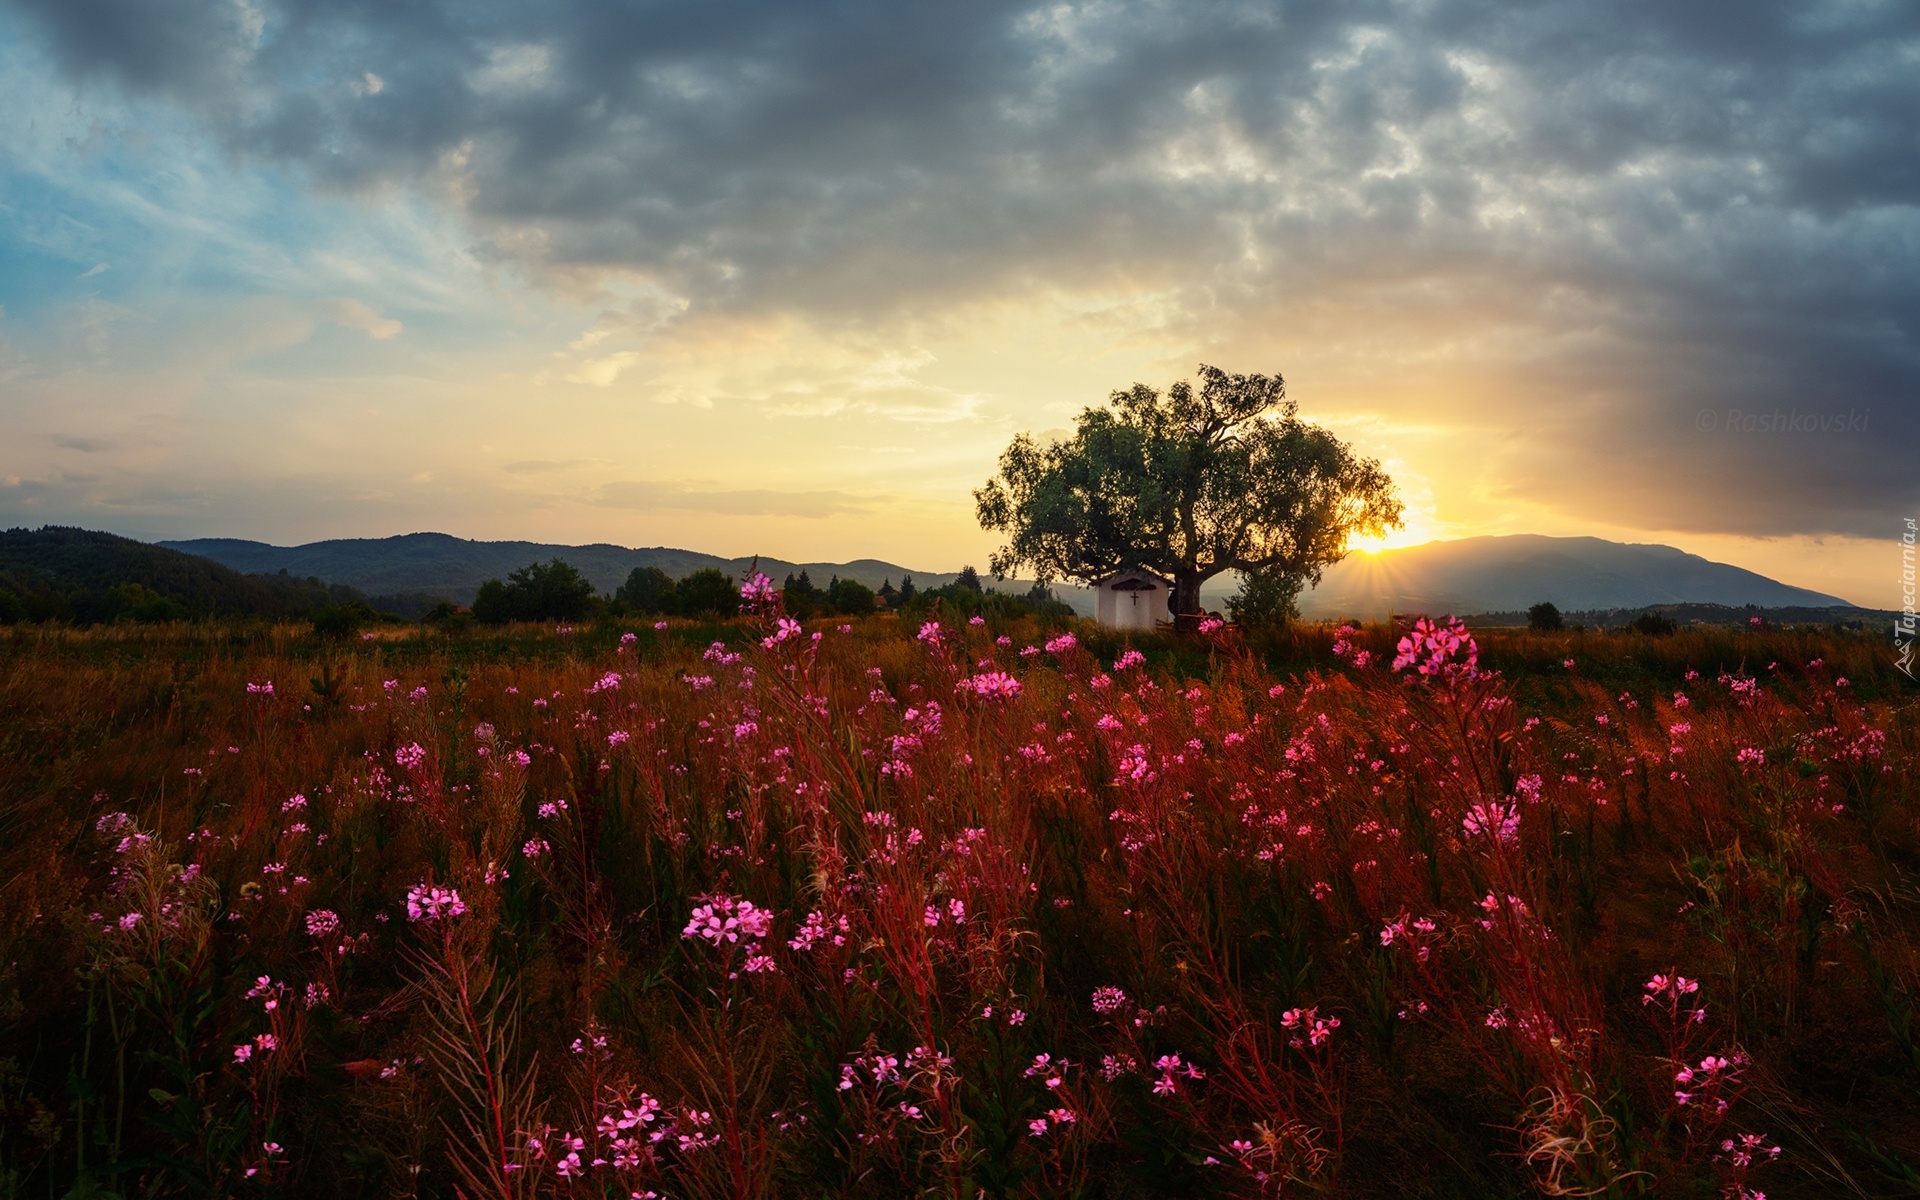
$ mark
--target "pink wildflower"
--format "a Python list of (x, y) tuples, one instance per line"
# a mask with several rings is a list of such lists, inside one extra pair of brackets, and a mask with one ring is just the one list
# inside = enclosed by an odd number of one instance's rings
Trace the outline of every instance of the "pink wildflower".
[[(1444, 623), (1431, 621), (1424, 617), (1417, 620), (1409, 633), (1400, 640), (1397, 646), (1398, 653), (1392, 665), (1395, 672), (1415, 666), (1422, 675), (1435, 675), (1451, 667), (1463, 666), (1471, 670), (1477, 663), (1477, 645), (1462, 622), (1452, 617), (1441, 618)], [(1461, 657), (1459, 663), (1452, 662), (1456, 655)]]
[(750, 939), (764, 939), (771, 927), (771, 913), (747, 900), (726, 896), (711, 896), (707, 903), (695, 908), (682, 936), (687, 939), (701, 938), (716, 946), (723, 942), (737, 943), (743, 935)]
[(962, 679), (956, 688), (968, 691), (982, 698), (1012, 699), (1020, 695), (1023, 687), (1019, 680), (1005, 672), (996, 671)]
[(432, 922), (464, 915), (468, 910), (457, 892), (450, 888), (444, 888), (428, 883), (422, 883), (409, 890), (407, 898), (408, 919), (414, 922)]

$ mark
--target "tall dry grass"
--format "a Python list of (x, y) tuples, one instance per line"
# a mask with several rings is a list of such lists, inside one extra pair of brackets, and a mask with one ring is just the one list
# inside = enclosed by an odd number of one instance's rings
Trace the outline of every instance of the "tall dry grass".
[(12, 633), (0, 647), (0, 863), (2, 1194), (900, 1196), (1883, 1194), (1920, 1165), (1913, 710), (1880, 645), (1826, 632), (1486, 637), (1428, 676), (1390, 668), (1400, 630), (1296, 630), (1248, 647), (1227, 630), (1200, 644), (989, 624), (917, 632), (880, 619), (789, 632), (769, 617), (717, 626), (445, 638), (417, 632), (339, 646), (284, 628)]

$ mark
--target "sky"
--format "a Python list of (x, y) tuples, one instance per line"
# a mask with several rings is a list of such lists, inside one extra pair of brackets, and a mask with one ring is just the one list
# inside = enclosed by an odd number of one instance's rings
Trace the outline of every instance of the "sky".
[(931, 571), (984, 562), (995, 541), (975, 525), (971, 497), (1015, 433), (1058, 434), (1115, 388), (1189, 378), (1199, 364), (1284, 375), (1301, 412), (1388, 467), (1408, 509), (1386, 546), (1517, 531), (1665, 543), (1876, 607), (1900, 608), (1901, 533), (1920, 512), (1920, 9), (1910, 3), (1629, 0), (1513, 3), (909, 2), (354, 0), (0, 0), (0, 524), (78, 524), (147, 539), (229, 535), (280, 543), (436, 529), (466, 537), (653, 545), (828, 562), (872, 556)]

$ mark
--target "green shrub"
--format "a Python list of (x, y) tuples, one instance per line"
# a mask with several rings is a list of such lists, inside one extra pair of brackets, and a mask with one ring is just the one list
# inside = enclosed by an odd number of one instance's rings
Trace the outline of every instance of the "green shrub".
[(594, 604), (595, 596), (592, 584), (567, 562), (557, 558), (547, 564), (535, 563), (511, 573), (506, 581), (489, 580), (480, 587), (472, 609), (475, 618), (486, 624), (502, 624), (512, 621), (578, 620), (588, 615)]
[(675, 589), (675, 612), (688, 617), (733, 615), (738, 611), (740, 599), (733, 579), (715, 568), (706, 568), (693, 572), (678, 582)]
[(1675, 633), (1677, 629), (1676, 623), (1671, 619), (1656, 613), (1648, 613), (1639, 614), (1628, 627), (1632, 632), (1652, 636), (1669, 636)]
[(643, 614), (657, 614), (674, 612), (677, 586), (671, 576), (657, 566), (634, 568), (613, 598), (633, 612)]
[(1297, 601), (1305, 581), (1296, 573), (1276, 569), (1243, 574), (1241, 589), (1227, 601), (1228, 613), (1236, 623), (1247, 625), (1283, 626), (1299, 617)]
[(325, 605), (315, 611), (312, 617), (313, 632), (319, 637), (334, 639), (346, 639), (356, 634), (367, 625), (382, 621), (381, 615), (364, 602)]
[(157, 623), (186, 620), (189, 614), (185, 606), (170, 597), (164, 596), (139, 583), (122, 583), (110, 589), (114, 610), (114, 622)]
[(872, 613), (875, 609), (875, 592), (856, 580), (835, 578), (825, 593), (826, 604), (834, 612), (851, 615), (863, 615)]

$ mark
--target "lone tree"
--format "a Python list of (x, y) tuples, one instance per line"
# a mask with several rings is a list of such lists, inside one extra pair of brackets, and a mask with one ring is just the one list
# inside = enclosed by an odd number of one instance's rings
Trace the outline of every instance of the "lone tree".
[(654, 614), (671, 612), (674, 608), (676, 585), (672, 577), (657, 566), (635, 567), (615, 594), (615, 599), (639, 614)]
[(1266, 581), (1317, 584), (1325, 567), (1345, 557), (1349, 537), (1399, 527), (1402, 508), (1377, 461), (1358, 457), (1332, 433), (1299, 420), (1280, 376), (1233, 375), (1202, 364), (1197, 388), (1182, 380), (1162, 393), (1142, 384), (1111, 394), (1108, 407), (1083, 410), (1071, 439), (1042, 447), (1022, 433), (1002, 453), (998, 475), (974, 493), (980, 524), (1010, 537), (990, 562), (998, 577), (1030, 565), (1042, 583), (1061, 576), (1090, 583), (1121, 568), (1143, 568), (1173, 579), (1172, 612), (1184, 624), (1200, 615), (1200, 585), (1221, 572), (1234, 569)]
[(512, 621), (572, 620), (584, 617), (593, 606), (595, 595), (593, 585), (570, 564), (557, 558), (548, 563), (534, 563), (509, 574), (505, 583), (495, 578), (481, 584), (472, 607), (473, 616), (484, 624), (501, 624)]

